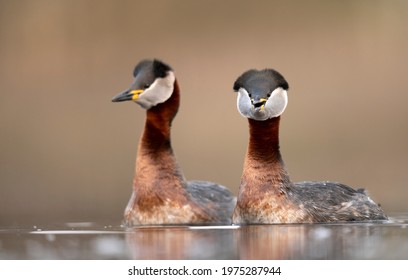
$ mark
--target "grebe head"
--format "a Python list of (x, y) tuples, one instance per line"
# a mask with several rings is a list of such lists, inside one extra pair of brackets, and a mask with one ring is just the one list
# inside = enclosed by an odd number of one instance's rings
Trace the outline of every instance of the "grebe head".
[(137, 64), (133, 73), (134, 81), (129, 89), (119, 94), (112, 99), (113, 102), (127, 101), (130, 100), (135, 102), (145, 109), (149, 109), (152, 107), (164, 102), (169, 99), (173, 92), (175, 79), (174, 73), (170, 66), (158, 60), (143, 60)]
[(260, 121), (261, 121), (280, 116), (284, 111), (288, 102), (287, 91), (289, 87), (288, 84), (282, 75), (278, 72), (272, 69), (265, 69), (263, 70), (250, 70), (243, 73), (235, 82), (233, 88), (235, 92), (238, 92), (237, 103), (238, 111), (245, 117)]

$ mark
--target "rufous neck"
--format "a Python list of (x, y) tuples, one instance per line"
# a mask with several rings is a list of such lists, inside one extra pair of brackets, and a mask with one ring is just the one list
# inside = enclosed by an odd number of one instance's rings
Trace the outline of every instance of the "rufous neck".
[(174, 89), (172, 94), (170, 98), (163, 103), (157, 105), (147, 110), (146, 115), (146, 121), (144, 131), (142, 136), (141, 143), (142, 147), (148, 149), (159, 150), (162, 148), (170, 148), (170, 140), (171, 126), (172, 122), (178, 111), (179, 107), (180, 100), (179, 87), (176, 79), (174, 85)]
[(281, 156), (279, 148), (279, 127), (280, 117), (273, 118), (263, 121), (259, 121), (248, 119), (249, 123), (250, 138), (247, 152), (244, 163), (244, 167), (241, 185), (246, 185), (251, 187), (249, 188), (264, 188), (271, 189), (278, 188), (282, 186), (288, 186), (290, 183), (290, 179)]
[(263, 121), (257, 121), (252, 119), (248, 119), (249, 125), (249, 130), (250, 136), (248, 148), (248, 156), (255, 160), (259, 161), (274, 162), (281, 161), (281, 156), (279, 148), (279, 129), (280, 117), (276, 117)]
[(178, 165), (171, 146), (170, 130), (172, 121), (177, 113), (179, 107), (180, 97), (177, 82), (174, 83), (174, 92), (168, 100), (147, 110), (145, 127), (139, 144), (136, 162), (136, 167), (134, 181), (134, 189), (140, 192), (145, 191), (151, 195), (155, 196), (154, 192), (162, 190), (170, 186), (174, 189), (183, 187), (184, 177), (181, 170)]

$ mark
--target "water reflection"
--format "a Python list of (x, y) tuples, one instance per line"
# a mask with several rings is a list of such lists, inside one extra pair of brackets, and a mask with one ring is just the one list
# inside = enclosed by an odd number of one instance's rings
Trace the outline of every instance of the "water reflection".
[(383, 232), (374, 227), (362, 226), (328, 225), (303, 225), (287, 226), (281, 225), (279, 226), (256, 226), (244, 227), (239, 231), (236, 232), (240, 259), (336, 259), (375, 258), (375, 248), (377, 248), (379, 241)]
[(233, 229), (193, 229), (184, 227), (174, 228), (161, 227), (159, 228), (144, 228), (140, 229), (136, 228), (126, 234), (126, 240), (132, 254), (132, 258), (137, 259), (226, 259), (237, 258), (233, 243)]
[(280, 226), (245, 226), (235, 233), (236, 242), (239, 252), (240, 259), (285, 259), (294, 255), (300, 249), (299, 245), (304, 242), (304, 235), (305, 227), (296, 227), (292, 228)]
[(408, 259), (408, 219), (404, 216), (392, 220), (386, 223), (366, 223), (295, 225), (257, 225), (236, 227), (232, 226), (218, 227), (146, 227), (126, 228), (119, 226), (103, 225), (91, 223), (87, 224), (67, 224), (51, 227), (37, 227), (13, 229), (0, 229), (0, 259)]

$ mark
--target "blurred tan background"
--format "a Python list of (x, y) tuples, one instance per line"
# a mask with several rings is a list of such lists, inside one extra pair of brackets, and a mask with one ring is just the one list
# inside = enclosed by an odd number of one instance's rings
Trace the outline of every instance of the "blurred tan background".
[(403, 0), (363, 1), (129, 1), (50, 0), (24, 1), (0, 0), (0, 226), (78, 221), (120, 220), (131, 191), (137, 142), (143, 128), (145, 112), (138, 105), (130, 103), (112, 104), (111, 97), (128, 87), (132, 81), (133, 66), (143, 58), (160, 58), (175, 69), (182, 91), (181, 109), (173, 125), (173, 147), (187, 178), (216, 181), (227, 186), (236, 194), (239, 184), (243, 159), (248, 139), (247, 122), (236, 110), (236, 96), (232, 89), (233, 82), (242, 72), (251, 68), (272, 67), (281, 72), (290, 83), (289, 104), (281, 123), (281, 146), (284, 159), (293, 180), (332, 180), (368, 189), (372, 197), (391, 213), (408, 211), (407, 171), (408, 107), (408, 2)]

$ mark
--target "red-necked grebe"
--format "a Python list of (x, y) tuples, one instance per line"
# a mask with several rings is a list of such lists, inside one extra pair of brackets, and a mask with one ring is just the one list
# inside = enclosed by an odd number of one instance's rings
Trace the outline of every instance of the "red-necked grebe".
[(171, 145), (170, 130), (172, 121), (178, 111), (180, 99), (180, 90), (174, 72), (170, 66), (158, 60), (143, 60), (134, 68), (134, 81), (129, 89), (113, 98), (112, 102), (127, 101), (134, 101), (146, 110), (146, 120), (143, 134), (139, 143), (137, 154), (135, 173), (133, 184), (133, 192), (124, 214), (124, 221), (126, 225), (166, 224), (230, 224), (232, 213), (236, 200), (226, 187), (211, 182), (201, 181), (186, 181), (174, 155)]
[(242, 74), (235, 82), (233, 88), (238, 94), (237, 104), (239, 112), (248, 119), (250, 136), (248, 148), (245, 158), (239, 193), (233, 216), (233, 223), (238, 224), (300, 223), (309, 223), (351, 221), (386, 220), (387, 218), (381, 207), (367, 196), (364, 190), (360, 189), (356, 190), (346, 185), (334, 182), (291, 182), (280, 153), (279, 144), (279, 129), (280, 117), (286, 107), (288, 100), (287, 93), (289, 86), (283, 76), (273, 69), (259, 70), (250, 70)]

